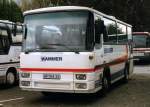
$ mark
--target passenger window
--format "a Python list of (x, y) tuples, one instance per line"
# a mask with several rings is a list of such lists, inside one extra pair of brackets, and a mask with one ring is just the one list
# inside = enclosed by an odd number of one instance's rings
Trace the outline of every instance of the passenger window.
[(128, 39), (131, 40), (132, 40), (132, 28), (131, 27), (127, 27), (127, 31)]
[(118, 43), (127, 43), (128, 39), (127, 32), (127, 27), (124, 25), (120, 23), (117, 23), (117, 33)]
[(1, 29), (0, 27), (0, 55), (7, 54), (8, 54), (9, 46), (10, 48), (10, 43), (7, 30), (5, 29)]
[(132, 31), (132, 27), (127, 26), (127, 33), (129, 46), (131, 53), (133, 53), (132, 49), (133, 47), (133, 42)]
[(104, 26), (105, 24), (104, 33), (104, 42), (109, 43), (117, 43), (117, 35), (116, 37), (117, 33), (116, 22), (112, 20), (104, 18)]

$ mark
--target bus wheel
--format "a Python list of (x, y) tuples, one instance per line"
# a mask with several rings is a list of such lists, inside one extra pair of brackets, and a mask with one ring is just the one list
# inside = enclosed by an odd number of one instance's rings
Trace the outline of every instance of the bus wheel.
[(109, 82), (108, 78), (104, 75), (102, 79), (102, 94), (105, 95), (106, 95), (109, 89)]
[(129, 78), (129, 72), (128, 74), (129, 67), (127, 66), (125, 66), (124, 72), (124, 76), (123, 80), (126, 84), (128, 82)]
[(16, 78), (15, 74), (12, 72), (8, 72), (6, 76), (6, 84), (10, 86), (11, 86), (15, 84)]

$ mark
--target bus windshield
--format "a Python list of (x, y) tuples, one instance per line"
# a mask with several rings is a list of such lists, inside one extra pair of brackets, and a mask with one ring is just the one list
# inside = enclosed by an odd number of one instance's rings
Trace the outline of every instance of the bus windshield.
[(89, 12), (85, 11), (70, 11), (68, 12), (57, 12), (47, 13), (33, 14), (25, 16), (25, 21), (27, 33), (26, 32), (26, 37), (23, 44), (23, 51), (67, 51), (87, 51), (86, 46), (86, 38), (87, 32), (86, 32), (88, 24), (89, 18)]
[(133, 35), (133, 38), (134, 48), (145, 48), (150, 47), (149, 42), (149, 37), (145, 35)]

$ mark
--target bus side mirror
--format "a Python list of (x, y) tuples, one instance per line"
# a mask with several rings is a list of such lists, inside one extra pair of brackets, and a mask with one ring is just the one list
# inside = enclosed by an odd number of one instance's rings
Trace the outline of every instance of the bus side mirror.
[(100, 20), (96, 22), (95, 25), (95, 43), (99, 44), (100, 42), (101, 34), (103, 34), (104, 30), (104, 26), (105, 28), (104, 23), (102, 20)]

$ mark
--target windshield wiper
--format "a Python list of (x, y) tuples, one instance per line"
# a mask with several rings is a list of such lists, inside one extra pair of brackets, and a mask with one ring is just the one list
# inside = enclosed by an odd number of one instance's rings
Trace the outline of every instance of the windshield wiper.
[(32, 49), (29, 49), (25, 50), (25, 54), (28, 54), (30, 52), (39, 52), (43, 50), (56, 49), (54, 48), (36, 48)]
[(29, 49), (25, 50), (25, 54), (29, 54), (27, 53), (31, 52), (39, 51), (39, 48), (34, 48), (36, 49)]
[[(25, 53), (28, 54), (30, 52), (38, 52), (44, 50), (45, 51), (46, 50), (53, 49), (57, 49), (52, 47), (45, 48), (41, 47), (43, 48), (39, 48), (29, 49), (25, 50)], [(50, 45), (53, 46), (60, 46), (64, 47), (69, 50), (69, 51), (74, 52), (78, 54), (79, 54), (79, 50), (78, 52), (77, 49), (72, 49), (67, 46), (68, 45), (62, 44), (46, 44), (50, 46)], [(49, 51), (48, 50), (48, 52), (49, 52)]]
[(60, 46), (64, 47), (69, 50), (69, 51), (74, 52), (78, 54), (79, 54), (79, 51), (69, 48), (67, 45), (63, 44), (56, 43), (58, 44), (46, 44), (49, 45)]

